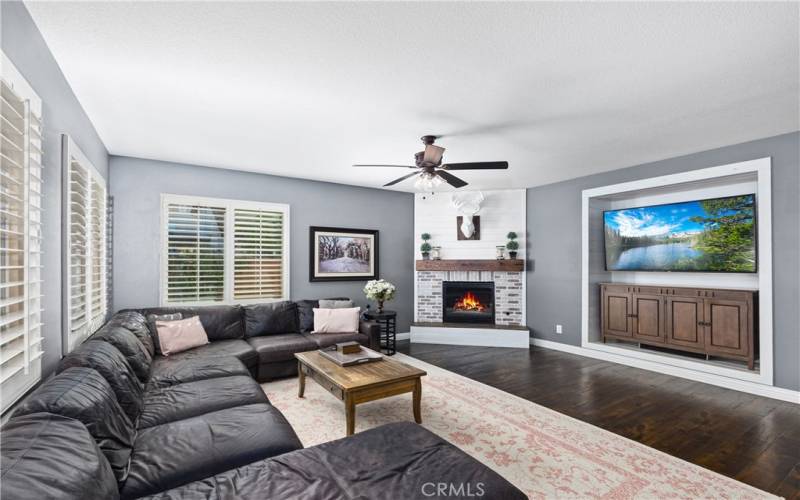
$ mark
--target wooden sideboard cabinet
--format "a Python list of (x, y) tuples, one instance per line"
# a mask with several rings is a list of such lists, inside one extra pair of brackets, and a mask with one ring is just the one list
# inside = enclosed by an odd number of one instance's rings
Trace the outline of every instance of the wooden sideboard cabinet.
[(676, 287), (611, 283), (600, 284), (601, 303), (601, 334), (604, 342), (609, 339), (633, 342), (743, 361), (747, 363), (748, 369), (753, 370), (757, 353), (757, 292), (752, 290), (738, 290)]

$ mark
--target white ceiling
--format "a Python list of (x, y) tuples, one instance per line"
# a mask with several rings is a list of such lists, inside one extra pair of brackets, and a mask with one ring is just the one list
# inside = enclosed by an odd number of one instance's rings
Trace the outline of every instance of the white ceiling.
[[(509, 160), (509, 171), (462, 174), (474, 189), (534, 186), (800, 129), (799, 3), (360, 3), (28, 2), (28, 8), (110, 153), (376, 187), (409, 171), (398, 169), (355, 169), (353, 163), (413, 163), (413, 153), (423, 148), (418, 138), (424, 134), (454, 134), (437, 142), (448, 149), (444, 161)], [(413, 190), (408, 180), (396, 188)]]

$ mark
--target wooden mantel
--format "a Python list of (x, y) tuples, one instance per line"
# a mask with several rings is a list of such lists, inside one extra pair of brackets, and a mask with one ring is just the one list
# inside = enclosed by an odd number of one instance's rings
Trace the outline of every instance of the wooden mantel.
[(524, 271), (524, 260), (520, 259), (507, 259), (503, 260), (491, 259), (463, 259), (443, 260), (416, 260), (416, 271), (487, 271), (510, 272), (520, 272)]

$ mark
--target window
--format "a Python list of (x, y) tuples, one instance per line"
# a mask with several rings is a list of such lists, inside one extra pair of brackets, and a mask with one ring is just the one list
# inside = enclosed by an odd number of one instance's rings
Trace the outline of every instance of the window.
[(42, 213), (42, 139), (41, 100), (3, 53), (0, 89), (0, 213), (0, 384), (2, 411), (6, 410), (41, 378), (42, 334), (42, 268), (41, 263)]
[(288, 299), (288, 247), (289, 205), (202, 198), (173, 195), (162, 195), (162, 240), (161, 301), (163, 305), (257, 302)]
[(108, 302), (106, 240), (107, 210), (107, 193), (105, 181), (69, 136), (63, 135), (64, 216), (63, 229), (65, 266), (63, 283), (64, 311), (64, 335), (63, 348), (64, 354), (72, 350), (102, 325), (106, 318)]

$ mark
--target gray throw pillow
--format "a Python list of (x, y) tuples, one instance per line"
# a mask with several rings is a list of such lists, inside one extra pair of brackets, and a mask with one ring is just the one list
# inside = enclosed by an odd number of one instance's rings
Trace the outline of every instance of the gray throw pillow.
[(319, 308), (324, 309), (354, 308), (354, 304), (352, 300), (346, 300), (324, 299), (319, 299)]

